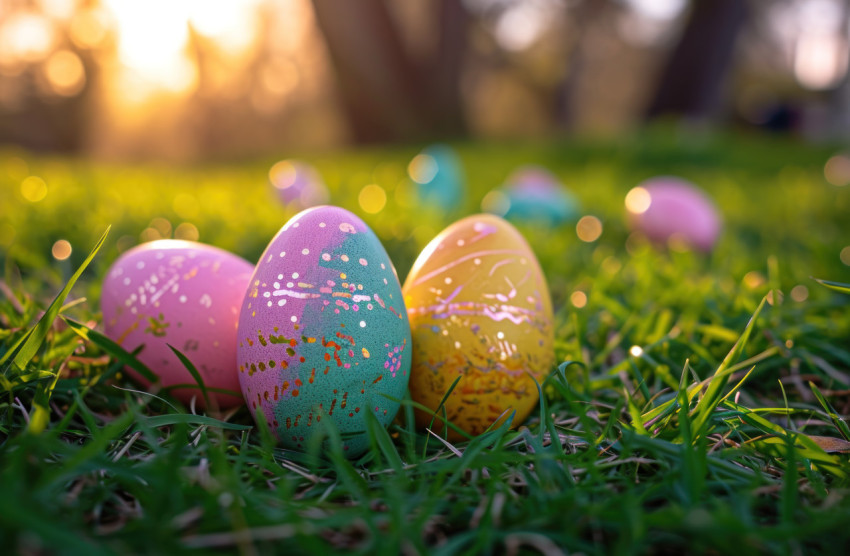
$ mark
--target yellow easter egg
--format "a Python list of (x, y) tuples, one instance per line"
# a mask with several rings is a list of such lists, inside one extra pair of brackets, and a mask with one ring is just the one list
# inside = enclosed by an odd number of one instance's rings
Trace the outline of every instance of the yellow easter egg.
[[(412, 399), (440, 415), (434, 422), (434, 431), (443, 431), (442, 412), (436, 410), (455, 379), (461, 378), (444, 405), (447, 419), (466, 432), (477, 435), (515, 411), (514, 426), (525, 420), (538, 403), (539, 394), (535, 381), (543, 382), (554, 362), (553, 312), (548, 287), (537, 259), (522, 235), (510, 224), (499, 217), (481, 214), (464, 218), (445, 229), (427, 245), (414, 264), (403, 288), (412, 334), (413, 359), (409, 386)], [(418, 427), (427, 427), (433, 416), (417, 410), (416, 417)]]

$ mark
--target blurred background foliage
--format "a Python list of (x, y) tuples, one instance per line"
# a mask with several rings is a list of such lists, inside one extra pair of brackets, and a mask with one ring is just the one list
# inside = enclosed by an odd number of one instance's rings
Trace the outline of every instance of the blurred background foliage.
[(847, 77), (850, 4), (845, 0), (439, 0), (335, 2), (328, 0), (197, 0), (133, 2), (118, 0), (0, 0), (0, 141), (40, 151), (72, 152), (109, 159), (201, 160), (330, 148), (357, 142), (411, 142), (465, 138), (505, 139), (550, 137), (566, 134), (616, 138), (655, 118), (673, 118), (691, 127), (729, 126), (791, 132), (810, 139), (845, 139), (850, 127), (850, 88)]

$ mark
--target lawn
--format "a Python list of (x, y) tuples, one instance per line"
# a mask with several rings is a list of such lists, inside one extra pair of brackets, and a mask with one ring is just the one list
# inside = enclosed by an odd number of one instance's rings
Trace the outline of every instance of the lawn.
[[(850, 411), (850, 296), (821, 285), (814, 278), (850, 283), (850, 269), (838, 256), (850, 242), (850, 189), (825, 182), (823, 165), (837, 149), (770, 137), (707, 135), (694, 139), (658, 130), (612, 142), (456, 143), (468, 175), (469, 195), (454, 215), (420, 209), (412, 202), (405, 170), (417, 147), (330, 152), (302, 157), (321, 170), (336, 204), (360, 214), (382, 239), (403, 280), (424, 244), (455, 219), (477, 211), (482, 197), (518, 164), (543, 163), (560, 177), (604, 227), (596, 242), (581, 242), (574, 227), (521, 226), (548, 279), (555, 307), (557, 367), (545, 383), (539, 411), (513, 431), (504, 426), (469, 441), (450, 443), (415, 429), (409, 402), (387, 432), (372, 430), (370, 451), (355, 461), (346, 460), (333, 436), (301, 453), (282, 449), (254, 424), (246, 408), (215, 415), (196, 414), (163, 392), (151, 396), (122, 375), (122, 355), (100, 338), (99, 289), (106, 270), (123, 249), (154, 237), (194, 237), (256, 261), (267, 243), (294, 211), (276, 203), (266, 175), (275, 158), (179, 167), (108, 164), (0, 150), (0, 259), (4, 267), (0, 312), (0, 384), (0, 544), (17, 553), (306, 553), (631, 553), (832, 551), (850, 543), (850, 430), (841, 417)], [(660, 251), (628, 235), (622, 198), (642, 179), (668, 173), (691, 179), (713, 195), (726, 221), (719, 246), (708, 256), (681, 250)], [(38, 321), (110, 225), (109, 235), (65, 298), (51, 307), (66, 319)], [(369, 183), (387, 191), (387, 205), (377, 214), (364, 214), (357, 195)], [(62, 238), (74, 248), (68, 260), (55, 260), (50, 248)], [(30, 329), (32, 340), (12, 349)]]

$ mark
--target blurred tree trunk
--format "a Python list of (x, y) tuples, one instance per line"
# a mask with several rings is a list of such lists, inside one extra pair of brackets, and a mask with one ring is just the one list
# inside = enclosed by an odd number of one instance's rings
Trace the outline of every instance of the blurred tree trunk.
[[(850, 71), (846, 71), (841, 81), (829, 95), (829, 106), (831, 114), (830, 120), (832, 129), (830, 129), (831, 134), (834, 138), (842, 140), (850, 139)], [(845, 42), (845, 49), (850, 43), (850, 0), (845, 0), (842, 4), (842, 18), (844, 32), (842, 37)]]
[(576, 32), (571, 42), (566, 62), (566, 72), (556, 91), (554, 102), (554, 113), (558, 126), (568, 131), (574, 127), (576, 117), (575, 113), (577, 90), (587, 68), (589, 55), (588, 35), (592, 33), (600, 20), (611, 17), (616, 7), (611, 4), (610, 0), (584, 0), (573, 11)]
[(646, 111), (649, 118), (665, 114), (677, 114), (698, 120), (706, 120), (716, 115), (721, 108), (726, 79), (732, 64), (736, 40), (747, 20), (750, 11), (746, 0), (694, 0), (688, 22), (660, 77), (654, 97)]
[(440, 0), (439, 5), (439, 38), (436, 52), (427, 60), (414, 59), (404, 43), (400, 30), (383, 0), (359, 0), (355, 2), (341, 2), (333, 0), (313, 0), (314, 11), (336, 71), (340, 95), (354, 139), (358, 142), (416, 141), (461, 134), (465, 131), (459, 83), (466, 43), (468, 16), (460, 0)]

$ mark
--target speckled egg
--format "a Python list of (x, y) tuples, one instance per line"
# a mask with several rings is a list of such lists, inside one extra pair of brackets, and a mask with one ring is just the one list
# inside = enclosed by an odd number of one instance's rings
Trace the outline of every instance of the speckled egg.
[(413, 182), (417, 185), (418, 197), (425, 204), (447, 211), (455, 211), (463, 201), (466, 194), (465, 178), (462, 163), (455, 151), (451, 147), (441, 144), (436, 144), (428, 147), (412, 159), (408, 166), (408, 173)]
[(282, 160), (273, 165), (269, 172), (269, 181), (274, 188), (280, 200), (285, 204), (293, 204), (299, 208), (307, 208), (327, 203), (329, 199), (329, 193), (318, 171), (310, 165), (304, 162), (296, 160)]
[(507, 198), (507, 210), (503, 215), (510, 220), (555, 225), (575, 220), (579, 213), (579, 204), (575, 196), (549, 171), (541, 166), (530, 165), (517, 168), (507, 179), (502, 189)]
[[(537, 405), (539, 396), (534, 379), (541, 383), (550, 371), (554, 361), (553, 312), (547, 285), (541, 269), (529, 245), (514, 227), (499, 217), (481, 214), (465, 218), (449, 226), (427, 245), (414, 264), (403, 288), (413, 337), (413, 359), (410, 382), (411, 398), (434, 411), (455, 379), (462, 377), (445, 404), (447, 419), (468, 433), (480, 434), (497, 421), (506, 409), (516, 410), (513, 426), (522, 422)], [(432, 417), (424, 412), (416, 412), (417, 425), (428, 426)], [(435, 429), (442, 429), (437, 418)]]
[(385, 396), (400, 400), (407, 390), (411, 357), (410, 330), (400, 286), (389, 257), (374, 233), (355, 215), (339, 207), (324, 206), (305, 210), (291, 219), (270, 242), (255, 269), (239, 317), (238, 359), (239, 379), (246, 402), (256, 418), (260, 411), (281, 442), (289, 448), (304, 448), (312, 435), (331, 420), (344, 439), (344, 450), (352, 458), (367, 448), (366, 413), (371, 413), (385, 426), (391, 422), (400, 405)]
[(677, 240), (705, 252), (711, 251), (718, 238), (721, 230), (721, 218), (715, 204), (705, 192), (693, 184), (683, 179), (669, 176), (663, 176), (650, 179), (643, 182), (628, 193), (625, 200), (629, 224), (632, 229), (643, 234), (654, 243), (663, 244)]
[[(200, 243), (178, 240), (160, 240), (143, 244), (128, 251), (119, 257), (108, 271), (102, 287), (101, 304), (106, 335), (130, 352), (144, 344), (138, 359), (158, 375), (163, 386), (186, 384), (191, 387), (174, 389), (174, 396), (187, 403), (194, 395), (201, 406), (203, 400), (194, 378), (169, 348), (168, 343), (179, 350), (191, 360), (209, 388), (218, 388), (233, 391), (234, 395), (209, 392), (211, 402), (223, 408), (241, 405), (236, 367), (236, 327), (239, 309), (248, 286), (253, 267), (250, 263), (226, 251)], [(129, 367), (126, 372), (147, 386), (146, 381)]]

